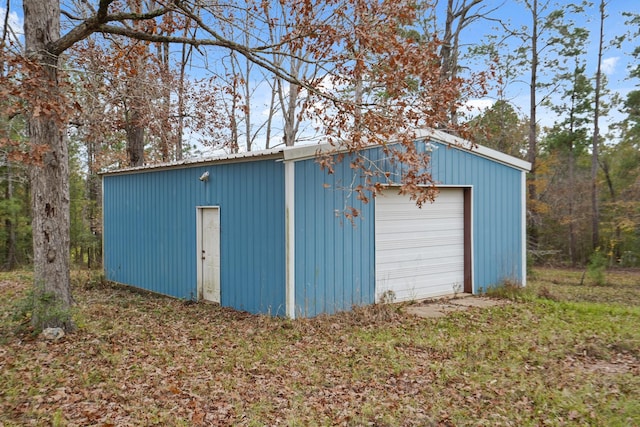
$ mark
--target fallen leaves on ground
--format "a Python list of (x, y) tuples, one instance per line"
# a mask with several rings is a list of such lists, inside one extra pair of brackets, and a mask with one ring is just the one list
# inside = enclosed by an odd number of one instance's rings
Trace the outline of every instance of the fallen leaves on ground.
[[(0, 275), (1, 310), (0, 328), (0, 425), (132, 426), (137, 425), (444, 425), (605, 425), (640, 420), (640, 333), (637, 328), (640, 313), (636, 307), (614, 306), (609, 310), (587, 305), (574, 308), (544, 299), (456, 313), (440, 319), (419, 319), (405, 314), (401, 307), (392, 305), (356, 309), (352, 312), (295, 321), (252, 315), (208, 304), (191, 304), (108, 284), (87, 286), (78, 280), (74, 288), (78, 331), (54, 342), (14, 332), (17, 324), (10, 317), (12, 303), (28, 290), (28, 276)], [(640, 288), (640, 272), (629, 287)]]

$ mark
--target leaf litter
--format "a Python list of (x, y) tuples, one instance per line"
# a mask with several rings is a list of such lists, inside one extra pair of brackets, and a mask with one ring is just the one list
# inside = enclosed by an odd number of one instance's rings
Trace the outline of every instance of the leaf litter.
[[(29, 274), (1, 274), (0, 294), (3, 309), (0, 324), (0, 425), (132, 426), (137, 425), (422, 425), (632, 425), (640, 420), (640, 333), (636, 328), (640, 315), (637, 305), (597, 303), (594, 290), (589, 288), (587, 302), (581, 304), (575, 292), (563, 302), (539, 297), (525, 298), (513, 304), (453, 313), (438, 319), (421, 319), (405, 314), (402, 304), (355, 308), (352, 312), (295, 321), (248, 314), (208, 304), (194, 304), (111, 285), (89, 286), (77, 279), (74, 286), (78, 331), (55, 342), (16, 332), (16, 323), (9, 314), (15, 301), (28, 290)], [(528, 291), (534, 293), (542, 286), (553, 286), (554, 295), (571, 292), (547, 281), (533, 282)], [(640, 287), (640, 272), (634, 272), (627, 286), (634, 290)]]

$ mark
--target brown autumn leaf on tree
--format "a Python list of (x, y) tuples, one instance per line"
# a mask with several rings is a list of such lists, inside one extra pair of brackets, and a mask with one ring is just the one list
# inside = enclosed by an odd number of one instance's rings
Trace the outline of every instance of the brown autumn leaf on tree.
[[(3, 59), (20, 66), (31, 65), (34, 69), (3, 79), (3, 88), (13, 94), (17, 105), (21, 105), (29, 123), (29, 143), (43, 152), (43, 163), (32, 168), (35, 290), (40, 296), (51, 295), (34, 314), (34, 327), (59, 326), (72, 328), (68, 309), (72, 301), (69, 283), (69, 182), (67, 133), (71, 115), (66, 112), (69, 87), (60, 57), (95, 34), (126, 40), (121, 43), (137, 54), (128, 57), (125, 50), (116, 51), (113, 65), (120, 64), (118, 83), (127, 75), (131, 110), (123, 123), (129, 144), (129, 159), (138, 165), (143, 159), (144, 140), (142, 90), (135, 81), (143, 74), (135, 59), (147, 58), (149, 47), (176, 43), (193, 45), (214, 58), (217, 51), (233, 51), (265, 72), (298, 87), (306, 93), (304, 115), (318, 124), (319, 133), (338, 150), (358, 153), (361, 148), (377, 145), (394, 161), (402, 164), (402, 174), (392, 179), (420, 204), (433, 197), (432, 180), (427, 170), (428, 154), (417, 152), (413, 143), (416, 129), (432, 127), (461, 131), (449, 124), (449, 113), (462, 103), (468, 92), (483, 91), (483, 74), (467, 79), (458, 77), (442, 82), (437, 36), (425, 41), (406, 36), (402, 30), (411, 26), (418, 17), (419, 8), (414, 1), (398, 0), (372, 3), (364, 0), (284, 1), (295, 14), (283, 29), (280, 41), (274, 46), (264, 40), (259, 31), (243, 33), (244, 37), (225, 37), (217, 30), (229, 23), (229, 8), (221, 4), (196, 1), (137, 1), (61, 2), (57, 0), (24, 0), (25, 50), (2, 49)], [(375, 166), (360, 154), (353, 166), (367, 175), (366, 185), (356, 191), (361, 200), (367, 200), (379, 186)], [(287, 66), (292, 58), (311, 64), (321, 64), (321, 72), (311, 79), (302, 79)], [(263, 26), (266, 21), (260, 8), (239, 4), (233, 9), (233, 13), (252, 14)], [(172, 24), (181, 20), (197, 29), (187, 36)], [(281, 62), (274, 62), (272, 53), (275, 48), (284, 56)], [(304, 57), (295, 56), (302, 46), (306, 52)], [(168, 149), (163, 146), (160, 157), (165, 157)], [(334, 158), (322, 160), (329, 167)], [(161, 92), (160, 99), (167, 99), (166, 92)]]

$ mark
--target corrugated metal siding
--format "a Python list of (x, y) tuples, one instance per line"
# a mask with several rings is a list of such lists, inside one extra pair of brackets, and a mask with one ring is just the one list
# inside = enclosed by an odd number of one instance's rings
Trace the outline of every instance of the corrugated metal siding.
[[(195, 298), (197, 290), (196, 277), (196, 206), (220, 206), (221, 224), (221, 304), (252, 312), (285, 315), (284, 192), (284, 169), (282, 163), (271, 160), (214, 165), (119, 175), (104, 176), (104, 252), (105, 272), (108, 279), (180, 298)], [(209, 182), (203, 183), (198, 178), (207, 169), (210, 173)]]
[[(314, 159), (295, 162), (295, 284), (295, 312), (297, 316), (314, 316), (320, 314), (348, 310), (354, 305), (370, 304), (374, 302), (375, 280), (374, 255), (374, 216), (372, 203), (364, 204), (356, 200), (354, 195), (346, 202), (354, 173), (350, 168), (348, 159), (336, 166), (335, 174), (331, 175), (321, 170)], [(354, 226), (341, 214), (345, 206), (352, 206), (360, 210), (361, 218), (356, 218)], [(357, 178), (353, 185), (357, 185), (361, 182)], [(331, 188), (323, 188), (326, 183)]]
[[(350, 186), (354, 173), (347, 158), (335, 168), (333, 176), (321, 171), (313, 159), (296, 162), (296, 211), (295, 215), (296, 257), (296, 313), (308, 316), (350, 309), (353, 304), (368, 304), (374, 302), (375, 280), (374, 214), (373, 201), (365, 205), (355, 200), (355, 194), (345, 203), (346, 191), (336, 189)], [(479, 292), (508, 278), (518, 280), (523, 277), (522, 252), (523, 244), (522, 240), (521, 171), (465, 151), (435, 143), (429, 167), (433, 176), (440, 185), (473, 186), (473, 255), (474, 291)], [(380, 149), (369, 149), (365, 155), (380, 167), (399, 175), (402, 165), (392, 164)], [(341, 216), (334, 213), (343, 209), (345, 204), (359, 209), (363, 216), (357, 219), (355, 228)], [(418, 143), (419, 150), (425, 150), (425, 143)], [(322, 188), (325, 183), (330, 184), (331, 188)], [(357, 178), (354, 186), (361, 182)]]
[[(262, 160), (226, 164), (193, 166), (182, 168), (104, 176), (104, 244), (105, 270), (108, 279), (180, 298), (196, 297), (196, 206), (220, 206), (221, 222), (221, 301), (223, 305), (258, 313), (285, 314), (285, 254), (284, 167), (282, 162)], [(361, 178), (350, 168), (348, 155), (331, 176), (321, 170), (314, 159), (295, 161), (295, 315), (310, 316), (350, 309), (354, 305), (374, 303), (375, 298), (375, 223), (374, 202), (364, 204), (356, 200), (355, 193), (349, 197), (350, 188), (361, 183)], [(430, 167), (433, 175), (442, 185), (473, 186), (473, 237), (474, 283), (476, 292), (507, 278), (521, 279), (523, 273), (522, 256), (521, 171), (464, 151), (436, 144)], [(390, 163), (379, 149), (367, 150), (367, 156), (385, 169), (398, 173), (400, 167)], [(361, 215), (353, 225), (342, 216), (345, 206), (357, 207)], [(197, 179), (206, 170), (210, 171), (210, 181), (204, 184)]]
[[(471, 152), (450, 147), (440, 143), (432, 142), (433, 149), (429, 169), (438, 184), (452, 186), (473, 186), (473, 256), (474, 292), (478, 292), (501, 282), (505, 279), (521, 280), (523, 276), (522, 253), (523, 247), (522, 232), (521, 179), (521, 170), (476, 155)], [(372, 150), (371, 157), (381, 156), (380, 150)], [(417, 144), (420, 151), (425, 151), (425, 144), (421, 142)], [(398, 171), (398, 167), (391, 166), (392, 170)]]
[(473, 185), (473, 246), (474, 291), (478, 292), (501, 282), (505, 279), (520, 280), (523, 276), (522, 253), (523, 248), (522, 233), (521, 178), (521, 171), (484, 158), (465, 151), (438, 145), (439, 148), (433, 151), (431, 162), (433, 176), (443, 185)]
[[(438, 184), (452, 186), (473, 186), (473, 256), (474, 292), (478, 292), (501, 282), (505, 279), (521, 280), (523, 276), (522, 253), (523, 248), (522, 233), (521, 178), (520, 170), (474, 154), (468, 151), (454, 148), (432, 141), (433, 150), (429, 167), (432, 175)], [(389, 164), (379, 149), (369, 150), (369, 157), (398, 174), (400, 167)], [(425, 144), (421, 142), (417, 144), (419, 151), (425, 152)]]

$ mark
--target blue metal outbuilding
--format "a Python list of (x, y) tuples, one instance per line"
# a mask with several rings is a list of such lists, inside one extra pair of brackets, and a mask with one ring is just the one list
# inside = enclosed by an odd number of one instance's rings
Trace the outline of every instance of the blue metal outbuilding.
[[(428, 131), (417, 142), (418, 149), (431, 151), (430, 171), (438, 184), (443, 200), (451, 197), (451, 205), (435, 200), (442, 209), (395, 203), (393, 187), (384, 191), (389, 197), (376, 197), (367, 205), (349, 196), (351, 188), (364, 180), (351, 166), (347, 155), (330, 176), (319, 168), (315, 156), (324, 146), (301, 146), (117, 171), (103, 174), (103, 252), (106, 279), (179, 298), (211, 300), (236, 309), (281, 316), (305, 317), (345, 310), (387, 299), (391, 290), (403, 300), (463, 290), (478, 293), (507, 279), (526, 284), (525, 225), (525, 177), (529, 163), (484, 147), (467, 148), (469, 143), (438, 131)], [(379, 167), (394, 169), (380, 148), (371, 147), (365, 155)], [(354, 226), (341, 215), (346, 204), (361, 211)], [(441, 284), (421, 289), (422, 282), (437, 281), (439, 268), (453, 270)], [(442, 253), (443, 262), (429, 265), (424, 254)], [(408, 245), (428, 241), (430, 248), (414, 249)], [(453, 224), (453, 231), (445, 232), (447, 222)], [(406, 254), (418, 254), (407, 264)], [(422, 235), (414, 227), (423, 227)]]

